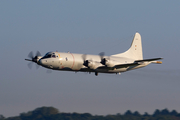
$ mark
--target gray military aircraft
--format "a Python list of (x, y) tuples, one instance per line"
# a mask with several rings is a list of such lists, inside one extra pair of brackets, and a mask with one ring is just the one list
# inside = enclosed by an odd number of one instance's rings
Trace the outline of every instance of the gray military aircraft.
[[(49, 52), (44, 55), (46, 56), (41, 56), (41, 55), (38, 51), (35, 56), (33, 56), (33, 52), (30, 52), (28, 56), (31, 59), (26, 59), (24, 60), (30, 61), (36, 63), (41, 66), (49, 69), (65, 71), (84, 72), (90, 72), (88, 73), (94, 72), (96, 76), (100, 73), (116, 73), (120, 74), (121, 72), (125, 72), (131, 70), (141, 68), (146, 66), (150, 64), (151, 63), (155, 63), (159, 64), (163, 63), (160, 61), (156, 61), (161, 59), (163, 58), (143, 59), (142, 45), (140, 33), (136, 33), (132, 42), (131, 46), (126, 52), (109, 56), (105, 56), (104, 52), (100, 53), (99, 55), (79, 54), (72, 53), (68, 52), (69, 53), (55, 52)], [(29, 63), (28, 65), (30, 69), (32, 67), (31, 63)]]

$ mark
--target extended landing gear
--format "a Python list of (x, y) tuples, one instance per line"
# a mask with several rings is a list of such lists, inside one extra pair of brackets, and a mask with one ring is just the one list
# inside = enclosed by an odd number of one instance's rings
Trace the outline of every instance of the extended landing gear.
[(120, 71), (119, 73), (115, 73), (121, 75)]
[(98, 72), (95, 72), (95, 75), (98, 76)]

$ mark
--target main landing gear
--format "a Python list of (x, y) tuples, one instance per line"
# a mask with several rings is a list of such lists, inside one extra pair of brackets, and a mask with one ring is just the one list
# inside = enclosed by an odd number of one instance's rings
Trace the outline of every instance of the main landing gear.
[(98, 72), (95, 72), (95, 75), (98, 76)]

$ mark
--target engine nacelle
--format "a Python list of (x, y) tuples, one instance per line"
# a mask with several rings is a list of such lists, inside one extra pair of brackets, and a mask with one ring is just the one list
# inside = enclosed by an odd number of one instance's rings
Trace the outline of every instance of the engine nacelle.
[(93, 61), (89, 61), (88, 66), (90, 69), (96, 69), (97, 67), (96, 63)]
[(97, 67), (96, 63), (94, 61), (90, 60), (86, 60), (83, 65), (91, 69), (96, 69)]
[(106, 58), (102, 59), (102, 61), (100, 63), (108, 67), (113, 67), (114, 66), (114, 62), (112, 60)]
[(40, 65), (40, 61), (39, 60), (43, 57), (41, 56), (37, 56), (37, 60), (36, 60), (38, 65), (39, 63)]
[(109, 60), (106, 60), (105, 65), (108, 67), (114, 67), (114, 65), (113, 61)]

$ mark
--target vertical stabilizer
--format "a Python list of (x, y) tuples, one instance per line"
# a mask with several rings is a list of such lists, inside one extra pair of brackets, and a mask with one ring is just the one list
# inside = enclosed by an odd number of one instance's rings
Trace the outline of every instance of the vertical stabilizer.
[(141, 39), (141, 35), (138, 33), (136, 33), (133, 40), (130, 48), (126, 52), (118, 54), (113, 55), (113, 56), (120, 57), (124, 57), (136, 60), (142, 60), (143, 59), (142, 44)]

